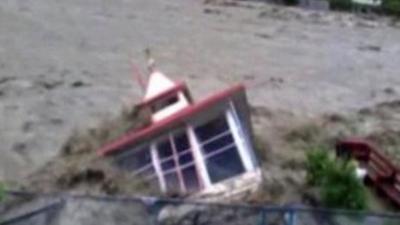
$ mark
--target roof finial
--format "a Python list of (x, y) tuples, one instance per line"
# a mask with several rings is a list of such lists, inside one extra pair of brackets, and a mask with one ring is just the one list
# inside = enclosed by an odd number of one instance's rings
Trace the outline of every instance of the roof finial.
[(146, 85), (143, 79), (142, 74), (140, 71), (140, 70), (135, 64), (133, 58), (131, 58), (131, 66), (132, 74), (134, 78), (137, 82), (143, 94), (145, 91), (145, 87)]
[(155, 61), (152, 57), (151, 55), (151, 51), (148, 47), (147, 49), (146, 47), (145, 52), (147, 60), (147, 65), (149, 73), (150, 73), (154, 72), (155, 68)]

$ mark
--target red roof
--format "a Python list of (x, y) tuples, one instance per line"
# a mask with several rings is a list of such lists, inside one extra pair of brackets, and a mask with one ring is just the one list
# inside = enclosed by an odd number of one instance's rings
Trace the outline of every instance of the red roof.
[(140, 140), (162, 130), (173, 123), (179, 121), (181, 121), (193, 115), (202, 111), (228, 97), (240, 91), (244, 91), (244, 85), (238, 84), (202, 100), (185, 108), (173, 115), (150, 125), (142, 129), (129, 132), (116, 140), (104, 146), (97, 151), (98, 155), (102, 156), (111, 154), (116, 152), (127, 146), (136, 144)]

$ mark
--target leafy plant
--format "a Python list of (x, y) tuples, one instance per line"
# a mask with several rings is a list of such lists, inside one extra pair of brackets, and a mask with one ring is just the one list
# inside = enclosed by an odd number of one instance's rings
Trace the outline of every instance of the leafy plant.
[(330, 8), (334, 10), (350, 10), (352, 7), (352, 1), (350, 0), (328, 0), (330, 4)]
[(349, 209), (362, 210), (366, 208), (367, 204), (367, 196), (365, 188), (362, 182), (356, 177), (355, 170), (355, 166), (348, 161), (338, 160), (336, 164), (332, 164), (336, 166), (327, 167), (327, 169), (325, 172), (326, 177), (322, 183), (321, 190), (321, 197), (324, 204), (329, 207), (338, 208), (344, 208)]
[(400, 0), (383, 0), (382, 7), (382, 8), (386, 13), (395, 15), (400, 16)]
[(332, 167), (333, 162), (332, 161), (329, 157), (328, 152), (324, 147), (313, 147), (312, 151), (307, 152), (306, 159), (307, 181), (310, 185), (321, 185), (324, 179), (325, 179), (326, 173), (329, 169), (326, 167)]
[(5, 195), (5, 188), (4, 184), (0, 182), (0, 201), (2, 201), (4, 199)]
[(327, 149), (319, 147), (321, 148), (315, 148), (307, 153), (306, 170), (307, 168), (307, 180), (309, 184), (316, 186), (320, 188), (320, 193), (323, 204), (328, 207), (361, 210), (367, 208), (367, 194), (362, 182), (356, 177), (355, 166), (350, 161), (346, 161), (339, 159), (336, 160), (329, 156)]

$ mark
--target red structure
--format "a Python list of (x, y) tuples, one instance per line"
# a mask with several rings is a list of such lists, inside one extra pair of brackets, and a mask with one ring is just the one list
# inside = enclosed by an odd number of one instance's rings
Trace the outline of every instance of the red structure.
[(336, 154), (339, 156), (349, 157), (353, 158), (359, 162), (361, 167), (367, 169), (366, 183), (372, 185), (379, 192), (387, 196), (396, 206), (400, 207), (400, 169), (389, 160), (376, 145), (364, 139), (358, 138), (350, 138), (345, 140), (341, 141), (336, 144)]

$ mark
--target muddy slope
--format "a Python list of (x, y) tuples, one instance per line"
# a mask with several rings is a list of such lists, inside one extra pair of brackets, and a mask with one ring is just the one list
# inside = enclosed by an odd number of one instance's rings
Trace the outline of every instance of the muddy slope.
[(144, 126), (148, 125), (150, 119), (148, 111), (138, 109), (133, 107), (122, 112), (120, 116), (105, 121), (92, 128), (76, 131), (72, 136), (68, 138), (59, 152), (52, 160), (37, 171), (31, 174), (25, 181), (21, 182), (19, 189), (36, 192), (43, 192), (47, 193), (64, 191), (68, 192), (98, 194), (134, 194), (138, 193), (147, 194), (156, 194), (157, 188), (149, 186), (140, 179), (131, 175), (124, 171), (118, 169), (109, 158), (99, 157), (95, 152), (103, 145), (119, 137), (127, 132), (132, 132)]

